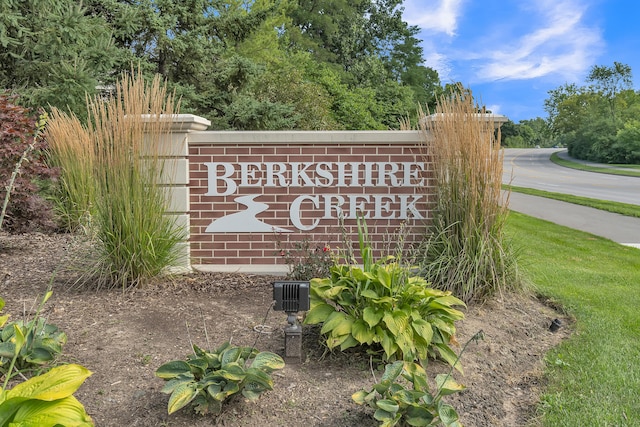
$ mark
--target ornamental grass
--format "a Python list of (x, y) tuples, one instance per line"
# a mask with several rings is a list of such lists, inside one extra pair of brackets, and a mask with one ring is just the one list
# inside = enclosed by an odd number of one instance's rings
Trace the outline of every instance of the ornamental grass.
[(503, 193), (501, 188), (503, 171), (503, 153), (500, 147), (500, 129), (496, 129), (492, 114), (479, 114), (479, 109), (469, 91), (462, 90), (441, 98), (433, 115), (420, 114), (420, 124), (424, 143), (422, 148), (426, 161), (432, 164), (436, 190), (432, 219), (426, 236), (418, 251), (423, 274), (437, 288), (448, 290), (466, 302), (483, 299), (495, 293), (521, 286), (517, 271), (516, 255), (511, 245), (506, 241), (503, 231), (505, 221), (508, 215), (508, 193)]
[(175, 217), (166, 214), (171, 194), (169, 188), (159, 185), (159, 177), (172, 174), (159, 153), (158, 147), (171, 132), (172, 116), (178, 112), (178, 106), (158, 76), (150, 82), (145, 82), (140, 72), (135, 75), (124, 75), (115, 88), (114, 94), (105, 98), (97, 97), (87, 101), (88, 117), (85, 124), (75, 117), (54, 109), (47, 134), (50, 145), (50, 157), (53, 164), (61, 168), (58, 210), (64, 225), (70, 229), (83, 228), (95, 242), (97, 263), (91, 266), (89, 276), (96, 287), (134, 286), (161, 273), (176, 262), (178, 244), (184, 239), (185, 231), (177, 226)]

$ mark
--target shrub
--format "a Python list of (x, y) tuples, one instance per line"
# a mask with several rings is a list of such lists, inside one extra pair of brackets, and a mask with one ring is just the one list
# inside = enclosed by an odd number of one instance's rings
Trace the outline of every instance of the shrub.
[(423, 242), (416, 255), (422, 267), (422, 275), (432, 281), (436, 288), (450, 291), (466, 302), (476, 299), (482, 299), (490, 295), (521, 284), (517, 274), (516, 255), (504, 239), (503, 230), (508, 213), (508, 196), (503, 200), (502, 186), (503, 166), (503, 153), (500, 147), (500, 131), (494, 136), (494, 124), (490, 115), (488, 122), (477, 116), (478, 110), (470, 93), (462, 91), (441, 99), (437, 106), (436, 115), (427, 117), (423, 113), (420, 121), (424, 137), (423, 151), (428, 161), (432, 163), (437, 194), (431, 223)]
[(217, 415), (221, 412), (223, 402), (229, 398), (239, 393), (249, 400), (255, 400), (264, 392), (273, 389), (273, 381), (270, 375), (273, 371), (284, 368), (284, 361), (280, 356), (269, 352), (259, 352), (253, 347), (236, 347), (227, 342), (214, 351), (210, 352), (200, 349), (197, 345), (193, 346), (194, 354), (188, 356), (186, 361), (181, 360), (169, 362), (159, 367), (156, 372), (157, 376), (167, 381), (161, 392), (170, 394), (168, 405), (168, 414), (172, 413), (191, 403), (196, 412), (203, 415), (209, 413)]
[(311, 307), (305, 318), (305, 324), (323, 324), (320, 333), (324, 335), (328, 349), (339, 348), (343, 350), (363, 344), (376, 354), (383, 350), (383, 358), (387, 360), (402, 359), (406, 361), (421, 360), (431, 357), (439, 356), (450, 364), (455, 364), (456, 356), (449, 344), (455, 333), (454, 322), (463, 318), (463, 313), (453, 307), (464, 303), (447, 292), (430, 288), (424, 278), (410, 274), (410, 269), (394, 256), (374, 262), (371, 247), (367, 240), (366, 225), (359, 224), (359, 236), (362, 267), (352, 264), (337, 264), (330, 268), (331, 277), (311, 279)]
[(38, 117), (28, 109), (15, 104), (16, 96), (10, 96), (6, 94), (0, 94), (0, 203), (2, 203), (2, 212), (0, 216), (0, 229), (4, 228), (9, 231), (19, 233), (36, 229), (46, 231), (51, 230), (54, 226), (51, 216), (49, 204), (39, 195), (38, 181), (45, 181), (55, 177), (55, 170), (48, 168), (44, 160), (43, 151), (46, 145), (44, 140), (40, 137), (40, 133), (46, 121), (46, 116)]
[(54, 109), (52, 122), (48, 135), (51, 145), (51, 161), (62, 168), (59, 206), (70, 228), (89, 225), (90, 235), (96, 239), (97, 265), (90, 268), (98, 272), (91, 277), (96, 287), (135, 286), (161, 273), (176, 262), (178, 245), (187, 233), (177, 225), (175, 216), (165, 215), (171, 195), (169, 189), (158, 186), (159, 178), (172, 174), (158, 152), (164, 136), (170, 132), (171, 120), (177, 109), (172, 96), (168, 96), (159, 76), (149, 83), (145, 82), (139, 71), (137, 76), (124, 76), (116, 86), (116, 94), (108, 99), (95, 98), (88, 103), (89, 119), (87, 125), (82, 125), (76, 118)]

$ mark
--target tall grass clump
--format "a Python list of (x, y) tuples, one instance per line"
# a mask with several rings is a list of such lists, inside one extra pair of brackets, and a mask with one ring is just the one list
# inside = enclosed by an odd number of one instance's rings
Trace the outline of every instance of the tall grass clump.
[(49, 163), (63, 172), (58, 179), (58, 187), (53, 201), (56, 215), (60, 227), (64, 230), (72, 232), (82, 229), (86, 231), (90, 228), (90, 221), (95, 213), (96, 185), (94, 173), (96, 161), (96, 151), (89, 134), (78, 118), (74, 116), (68, 116), (54, 108), (52, 115), (52, 119), (47, 126), (47, 137), (50, 145), (49, 154)]
[(124, 75), (116, 87), (115, 94), (107, 99), (97, 97), (88, 101), (88, 118), (86, 124), (58, 110), (54, 111), (48, 133), (52, 162), (61, 168), (60, 209), (69, 228), (77, 226), (88, 227), (89, 235), (96, 240), (97, 264), (92, 267), (91, 277), (97, 287), (134, 286), (159, 274), (177, 260), (177, 243), (183, 240), (186, 232), (177, 226), (174, 217), (165, 215), (170, 195), (168, 188), (159, 186), (159, 177), (168, 175), (164, 162), (158, 151), (162, 138), (170, 134), (171, 120), (178, 109), (173, 97), (167, 91), (159, 76), (147, 83), (139, 72), (134, 76)]
[(481, 299), (518, 285), (515, 253), (505, 240), (503, 229), (508, 213), (507, 207), (508, 193), (505, 202), (501, 203), (502, 194), (503, 153), (500, 148), (500, 131), (494, 134), (494, 122), (491, 115), (481, 115), (469, 91), (462, 91), (440, 99), (434, 115), (428, 116), (421, 114), (420, 124), (423, 136), (423, 153), (428, 162), (432, 162), (436, 189), (432, 222), (425, 238), (418, 251), (423, 273), (437, 288), (448, 290), (466, 302)]

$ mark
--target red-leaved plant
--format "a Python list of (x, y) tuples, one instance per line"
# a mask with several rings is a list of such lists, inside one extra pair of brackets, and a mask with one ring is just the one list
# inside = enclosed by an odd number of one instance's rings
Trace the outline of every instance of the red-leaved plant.
[(43, 124), (32, 111), (15, 103), (17, 97), (6, 93), (0, 93), (0, 205), (3, 209), (3, 220), (0, 224), (0, 229), (4, 229), (10, 232), (17, 233), (33, 230), (47, 231), (54, 227), (50, 206), (39, 194), (38, 182), (43, 183), (55, 177), (55, 171), (48, 167), (45, 162), (44, 155), (45, 141), (38, 136), (38, 126)]

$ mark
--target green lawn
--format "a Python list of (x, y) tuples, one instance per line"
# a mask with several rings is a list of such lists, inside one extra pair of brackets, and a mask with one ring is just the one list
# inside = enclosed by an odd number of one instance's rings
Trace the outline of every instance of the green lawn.
[(640, 177), (640, 165), (624, 165), (618, 164), (606, 165), (609, 167), (602, 167), (586, 165), (577, 160), (566, 160), (559, 157), (557, 153), (553, 153), (550, 158), (551, 161), (559, 165), (575, 169), (593, 172), (617, 175)]
[(640, 205), (636, 205), (616, 202), (589, 198), (547, 191), (521, 187), (505, 185), (503, 183), (503, 189), (510, 189), (511, 191), (530, 195), (544, 197), (585, 206), (633, 217), (640, 217)]
[(511, 211), (507, 225), (507, 233), (517, 242), (521, 242), (521, 266), (540, 293), (554, 299), (576, 318), (575, 335), (547, 355), (549, 383), (542, 400), (543, 422), (545, 426), (625, 426), (640, 425), (640, 250), (620, 245), (611, 241), (517, 213)]

